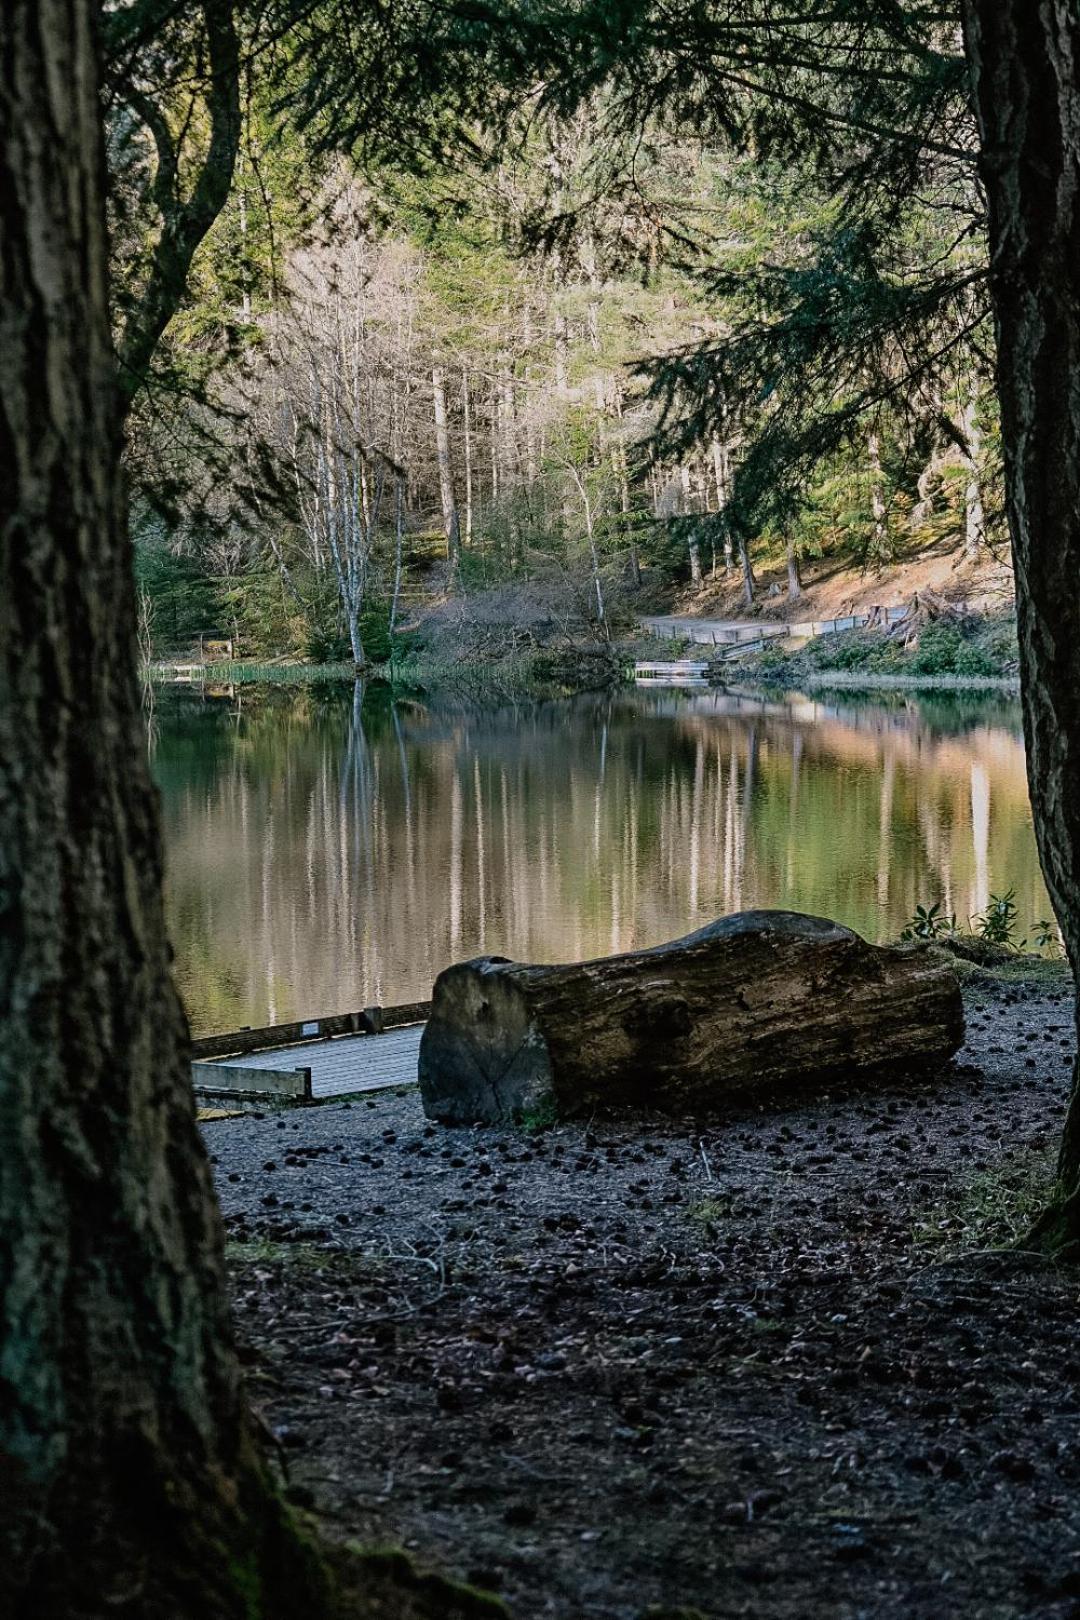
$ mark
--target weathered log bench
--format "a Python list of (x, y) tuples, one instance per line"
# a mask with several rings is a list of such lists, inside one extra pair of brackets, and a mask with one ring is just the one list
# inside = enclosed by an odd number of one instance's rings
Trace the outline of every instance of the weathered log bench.
[(921, 945), (877, 947), (832, 921), (793, 913), (760, 911), (725, 917), (680, 940), (654, 948), (578, 964), (526, 966), (491, 956), (452, 966), (438, 977), (419, 1055), (419, 1081), (426, 1114), (450, 1124), (569, 1117), (600, 1107), (648, 1105), (678, 1111), (706, 1111), (749, 1091), (796, 1089), (837, 1075), (925, 1069), (943, 1064), (964, 1040), (964, 1018), (958, 980)]

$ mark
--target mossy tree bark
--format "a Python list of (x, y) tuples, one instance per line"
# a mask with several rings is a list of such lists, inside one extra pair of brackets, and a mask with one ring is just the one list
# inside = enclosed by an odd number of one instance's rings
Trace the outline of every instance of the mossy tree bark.
[(0, 11), (0, 869), (0, 1611), (6, 1615), (228, 1616), (296, 1612), (298, 1587), (311, 1602), (322, 1589), (320, 1568), (289, 1529), (254, 1445), (229, 1326), (219, 1216), (194, 1117), (184, 1017), (172, 984), (161, 894), (161, 852), (136, 671), (136, 612), (119, 471), (119, 410), (108, 324), (102, 147), (92, 0), (6, 0)]
[[(1080, 969), (1080, 395), (1080, 15), (1073, 0), (963, 0), (964, 26), (981, 139), (982, 172), (989, 205), (992, 289), (999, 347), (997, 360), (1008, 508), (1015, 568), (1028, 777), (1042, 868), (1075, 976)], [(1042, 1221), (1037, 1233), (1051, 1247), (1080, 1243), (1080, 1093), (1075, 1084), (1060, 1157), (1062, 1200)]]

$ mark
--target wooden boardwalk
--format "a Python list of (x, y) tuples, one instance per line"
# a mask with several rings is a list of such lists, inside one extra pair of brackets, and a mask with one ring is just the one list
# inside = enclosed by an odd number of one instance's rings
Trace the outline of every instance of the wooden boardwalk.
[(699, 618), (683, 615), (659, 615), (643, 616), (640, 622), (645, 629), (660, 637), (748, 651), (749, 645), (773, 638), (813, 639), (821, 635), (859, 628), (871, 622), (887, 625), (899, 622), (910, 609), (902, 606), (876, 608), (872, 611), (838, 618), (791, 622), (768, 620), (746, 621)]
[(312, 1095), (315, 1099), (349, 1095), (403, 1085), (416, 1085), (418, 1076), (418, 1053), (423, 1024), (418, 1023), (396, 1028), (377, 1035), (343, 1035), (331, 1040), (313, 1041), (252, 1052), (233, 1058), (229, 1062), (246, 1070), (306, 1068), (311, 1070)]

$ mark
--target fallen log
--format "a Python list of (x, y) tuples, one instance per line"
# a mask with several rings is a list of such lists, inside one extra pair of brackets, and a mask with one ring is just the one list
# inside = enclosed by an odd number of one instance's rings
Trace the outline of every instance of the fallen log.
[(451, 966), (438, 977), (419, 1055), (419, 1082), (426, 1115), (450, 1123), (553, 1119), (620, 1105), (703, 1112), (749, 1091), (804, 1087), (835, 1075), (924, 1069), (944, 1063), (963, 1041), (964, 1021), (958, 980), (920, 944), (879, 948), (832, 921), (793, 913), (760, 911), (725, 917), (680, 940), (647, 950), (571, 965), (529, 966), (490, 956)]

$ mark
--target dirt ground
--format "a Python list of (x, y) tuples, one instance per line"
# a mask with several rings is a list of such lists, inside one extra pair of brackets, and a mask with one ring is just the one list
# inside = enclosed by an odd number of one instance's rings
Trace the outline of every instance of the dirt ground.
[[(966, 602), (974, 612), (996, 612), (1013, 604), (1013, 579), (1006, 552), (999, 558), (986, 551), (974, 565), (965, 561), (959, 541), (944, 541), (880, 569), (860, 569), (851, 562), (840, 564), (834, 559), (806, 559), (802, 565), (803, 594), (797, 601), (788, 603), (786, 564), (756, 570), (759, 606), (766, 616), (788, 621), (840, 617), (869, 610), (873, 606), (899, 606), (910, 602), (915, 595), (929, 590), (955, 601)], [(671, 611), (702, 617), (729, 617), (744, 620), (747, 614), (737, 570), (726, 580), (721, 570), (715, 581), (707, 573), (702, 589), (685, 593)]]
[(206, 1125), (230, 1236), (239, 1333), (257, 1404), (274, 1437), (296, 1501), (318, 1506), (332, 1535), (407, 1546), (428, 1566), (501, 1592), (517, 1620), (635, 1620), (646, 1615), (1002, 1620), (1080, 1618), (1080, 1274), (992, 1249), (1023, 1227), (1050, 1175), (1073, 1049), (1070, 988), (1062, 975), (1031, 984), (979, 977), (966, 990), (970, 1038), (955, 1063), (936, 1078), (861, 1092), (839, 1088), (780, 1107), (745, 1106), (695, 1127), (656, 1116), (595, 1120), (534, 1134), (428, 1125), (415, 1092)]

